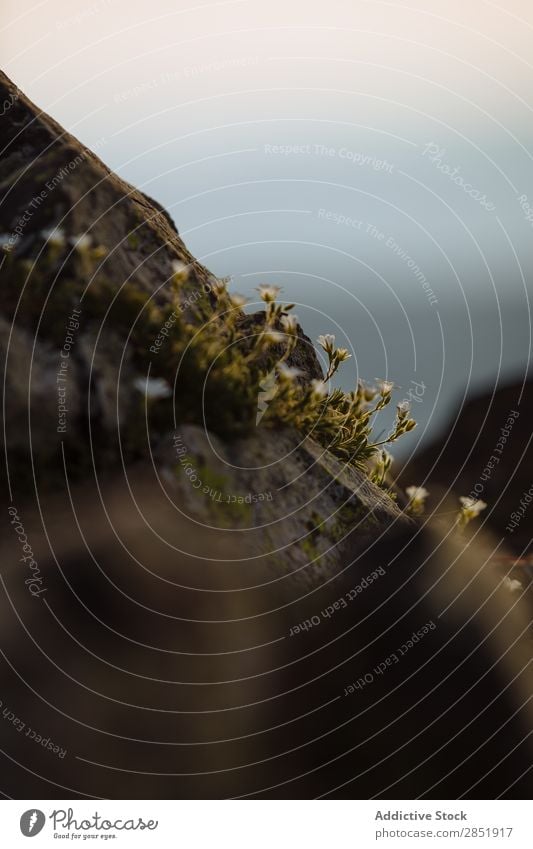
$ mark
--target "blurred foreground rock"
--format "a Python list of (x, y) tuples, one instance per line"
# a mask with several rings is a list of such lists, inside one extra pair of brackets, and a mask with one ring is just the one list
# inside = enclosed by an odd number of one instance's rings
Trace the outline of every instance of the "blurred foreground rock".
[[(15, 506), (1, 553), (0, 641), (2, 648), (2, 710), (0, 745), (4, 764), (2, 791), (17, 798), (109, 797), (114, 798), (311, 798), (324, 795), (340, 798), (529, 798), (531, 793), (531, 642), (528, 617), (519, 593), (508, 592), (486, 566), (491, 549), (480, 542), (462, 543), (432, 529), (392, 531), (362, 548), (356, 531), (339, 562), (311, 586), (272, 566), (283, 553), (260, 556), (245, 533), (216, 531), (188, 515), (188, 499), (169, 501), (150, 469), (138, 468), (113, 487), (87, 484), (42, 502), (42, 514)], [(29, 728), (61, 748), (55, 753), (37, 743)], [(26, 538), (39, 572), (23, 560), (23, 544)]]

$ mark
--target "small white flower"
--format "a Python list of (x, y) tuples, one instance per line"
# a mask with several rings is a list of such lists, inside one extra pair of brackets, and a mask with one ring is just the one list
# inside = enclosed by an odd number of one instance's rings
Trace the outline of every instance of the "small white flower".
[(278, 344), (284, 341), (285, 337), (283, 333), (273, 330), (267, 330), (263, 335), (262, 339), (269, 344)]
[(224, 295), (227, 291), (226, 281), (222, 280), (214, 279), (211, 284), (211, 288), (217, 297)]
[(296, 367), (287, 366), (284, 362), (278, 365), (278, 372), (281, 380), (292, 381), (303, 374), (302, 370)]
[(516, 579), (512, 579), (507, 576), (503, 578), (502, 584), (508, 591), (512, 592), (516, 592), (521, 591), (523, 587), (521, 582)]
[(429, 495), (428, 490), (421, 486), (409, 486), (405, 490), (409, 500), (406, 510), (407, 513), (413, 516), (420, 516), (424, 514), (425, 507), (425, 503)]
[(410, 486), (406, 488), (406, 493), (411, 501), (423, 502), (428, 498), (429, 494), (428, 490), (421, 486)]
[(63, 229), (58, 227), (43, 230), (41, 234), (50, 244), (61, 247), (65, 244), (65, 235)]
[(382, 463), (388, 467), (393, 463), (394, 459), (393, 455), (385, 449), (382, 449), (381, 454), (381, 459)]
[(343, 362), (352, 356), (346, 348), (340, 348), (335, 350), (334, 354), (335, 358), (339, 363)]
[(358, 381), (358, 391), (363, 398), (365, 402), (370, 402), (375, 398), (378, 393), (378, 389), (375, 387), (367, 385), (362, 381)]
[(312, 394), (315, 398), (320, 399), (325, 398), (328, 394), (328, 390), (325, 384), (322, 380), (314, 379), (311, 382), (311, 386)]
[(390, 395), (394, 388), (394, 383), (390, 381), (384, 380), (377, 380), (377, 386), (379, 393), (383, 396)]
[(247, 299), (243, 296), (238, 294), (232, 294), (228, 297), (231, 304), (235, 309), (239, 309), (243, 307), (247, 303)]
[(183, 281), (187, 279), (189, 275), (189, 266), (183, 263), (182, 261), (176, 259), (172, 261), (171, 265), (174, 278), (180, 281)]
[(258, 287), (259, 294), (262, 300), (267, 303), (271, 303), (275, 301), (281, 290), (281, 287), (263, 284)]
[(328, 355), (332, 353), (334, 349), (335, 343), (335, 335), (331, 334), (327, 334), (318, 336), (318, 343)]
[(404, 400), (397, 405), (397, 411), (398, 419), (403, 422), (406, 419), (410, 412), (410, 405), (408, 401)]
[(282, 326), (285, 332), (290, 335), (296, 335), (297, 331), (298, 319), (297, 315), (291, 314), (290, 315), (282, 316), (281, 321)]
[(463, 530), (472, 520), (477, 518), (481, 512), (483, 510), (487, 507), (486, 503), (480, 500), (475, 499), (469, 496), (461, 496), (459, 499), (461, 506), (457, 519), (458, 525)]
[(71, 244), (75, 247), (76, 250), (81, 251), (85, 250), (91, 247), (92, 243), (92, 239), (90, 235), (86, 234), (81, 234), (76, 236), (72, 236), (70, 239)]
[(144, 378), (140, 377), (135, 379), (133, 385), (139, 391), (146, 394), (147, 398), (156, 399), (166, 398), (172, 396), (172, 391), (166, 380), (162, 378)]
[(459, 499), (463, 509), (466, 512), (473, 518), (477, 517), (487, 506), (487, 505), (484, 501), (475, 499), (471, 497), (467, 497), (461, 496)]
[(277, 394), (279, 390), (279, 387), (275, 370), (271, 370), (263, 379), (259, 386), (260, 390), (258, 396), (256, 416), (256, 426), (258, 426), (267, 410), (269, 404)]
[(268, 393), (271, 399), (273, 397), (272, 390), (278, 389), (277, 382), (277, 378), (275, 370), (273, 369), (263, 378), (259, 385), (259, 387), (262, 393)]

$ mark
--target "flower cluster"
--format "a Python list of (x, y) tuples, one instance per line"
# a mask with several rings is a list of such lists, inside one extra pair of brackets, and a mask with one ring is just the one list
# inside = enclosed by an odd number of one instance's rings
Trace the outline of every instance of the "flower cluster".
[(329, 362), (324, 380), (314, 380), (307, 386), (298, 385), (295, 380), (300, 374), (295, 370), (286, 368), (282, 365), (296, 343), (297, 325), (296, 317), (289, 314), (291, 305), (277, 305), (275, 299), (280, 291), (275, 287), (260, 287), (260, 295), (267, 305), (266, 328), (279, 317), (280, 325), (288, 335), (293, 335), (278, 365), (279, 382), (278, 389), (264, 417), (265, 422), (278, 422), (292, 425), (302, 432), (311, 435), (326, 448), (347, 462), (366, 468), (372, 479), (382, 487), (387, 489), (386, 478), (392, 462), (391, 454), (381, 448), (397, 439), (415, 426), (404, 405), (399, 405), (394, 428), (387, 438), (379, 442), (372, 442), (373, 416), (390, 403), (394, 386), (390, 381), (380, 381), (373, 387), (360, 381), (354, 391), (346, 393), (339, 389), (329, 390), (327, 385), (342, 363), (351, 356), (347, 349), (335, 347), (335, 335), (329, 334), (318, 337), (318, 343), (327, 356)]
[[(195, 268), (175, 258), (170, 278), (171, 296), (165, 304), (157, 304), (144, 289), (133, 284), (118, 293), (112, 282), (98, 276), (94, 279), (85, 296), (86, 308), (97, 318), (102, 315), (121, 332), (126, 332), (134, 353), (134, 364), (141, 378), (134, 385), (149, 401), (152, 420), (157, 420), (162, 430), (168, 426), (168, 417), (174, 413), (173, 399), (180, 398), (180, 409), (189, 421), (199, 421), (221, 436), (231, 437), (247, 433), (255, 426), (268, 427), (289, 426), (312, 438), (343, 461), (365, 470), (379, 486), (387, 490), (387, 476), (393, 459), (385, 447), (416, 426), (404, 402), (398, 405), (393, 429), (385, 439), (372, 439), (376, 415), (391, 402), (394, 385), (386, 379), (371, 385), (358, 381), (354, 389), (348, 392), (331, 387), (331, 378), (351, 355), (347, 349), (336, 346), (333, 334), (323, 335), (317, 340), (328, 360), (324, 379), (307, 380), (291, 357), (300, 339), (298, 319), (292, 312), (294, 305), (279, 301), (280, 287), (261, 284), (258, 293), (265, 307), (263, 320), (254, 322), (252, 333), (242, 309), (246, 302), (240, 295), (229, 293), (227, 280), (210, 280), (208, 287), (197, 280)], [(83, 233), (79, 235), (74, 246), (78, 254), (94, 259), (95, 250)], [(173, 328), (154, 358), (150, 352), (162, 326)], [(59, 246), (61, 234), (49, 233), (46, 238)]]
[[(263, 424), (274, 423), (290, 424), (305, 434), (313, 436), (320, 444), (345, 461), (366, 469), (374, 481), (387, 489), (386, 478), (393, 459), (384, 447), (415, 427), (415, 422), (409, 416), (409, 408), (404, 402), (398, 405), (396, 419), (392, 432), (382, 441), (374, 442), (371, 438), (374, 416), (391, 402), (394, 383), (384, 380), (371, 387), (359, 380), (355, 390), (347, 393), (339, 389), (329, 389), (328, 384), (343, 362), (352, 356), (346, 348), (336, 346), (334, 334), (321, 335), (317, 341), (327, 357), (326, 376), (321, 380), (313, 380), (307, 385), (296, 379), (302, 374), (296, 369), (287, 366), (286, 361), (294, 349), (298, 336), (298, 318), (289, 312), (294, 305), (278, 303), (279, 287), (263, 285), (259, 287), (260, 296), (266, 305), (264, 327), (254, 350), (262, 350), (266, 344), (275, 344), (285, 340), (285, 348), (275, 367), (278, 377), (278, 387), (262, 417)], [(253, 351), (248, 358), (248, 364), (254, 355)]]

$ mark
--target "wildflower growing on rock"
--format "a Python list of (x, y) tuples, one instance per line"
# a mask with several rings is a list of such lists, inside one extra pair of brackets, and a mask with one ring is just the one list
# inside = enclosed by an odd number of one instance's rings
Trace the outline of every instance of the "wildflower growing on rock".
[(71, 237), (70, 241), (73, 246), (77, 251), (82, 252), (89, 249), (92, 245), (92, 240), (91, 236), (85, 233)]
[(298, 377), (304, 375), (300, 368), (288, 366), (284, 363), (278, 364), (278, 373), (281, 380), (286, 381), (292, 382)]
[(483, 510), (486, 509), (487, 505), (484, 501), (473, 498), (469, 496), (461, 496), (459, 499), (461, 506), (457, 519), (457, 523), (460, 528), (463, 529), (473, 520), (478, 517)]
[(285, 338), (283, 333), (273, 330), (266, 330), (262, 335), (262, 341), (270, 345), (274, 345), (283, 342)]
[(409, 499), (406, 509), (407, 513), (414, 516), (419, 516), (424, 513), (425, 503), (429, 495), (428, 490), (421, 486), (408, 486), (405, 491)]
[(346, 348), (335, 348), (335, 336), (332, 334), (318, 336), (318, 343), (324, 350), (328, 357), (328, 367), (324, 382), (328, 381), (337, 371), (341, 363), (350, 358), (352, 356)]
[(229, 302), (233, 308), (239, 310), (247, 303), (247, 299), (243, 296), (238, 294), (231, 294), (229, 297)]
[(394, 383), (390, 381), (384, 380), (378, 380), (376, 385), (379, 392), (382, 397), (390, 396), (394, 388)]
[(292, 335), (297, 335), (298, 317), (293, 314), (289, 315), (285, 315), (281, 317), (281, 324), (283, 329), (287, 334)]
[(513, 579), (507, 576), (503, 578), (502, 584), (504, 588), (511, 592), (517, 592), (523, 589), (522, 583), (518, 579)]
[[(238, 410), (242, 432), (254, 422), (265, 427), (289, 426), (312, 438), (338, 458), (365, 471), (377, 484), (388, 491), (386, 478), (393, 459), (384, 447), (415, 426), (407, 405), (399, 404), (394, 429), (385, 440), (373, 441), (374, 415), (390, 402), (394, 384), (390, 381), (379, 381), (376, 386), (368, 386), (359, 380), (354, 390), (346, 392), (339, 388), (330, 389), (329, 380), (351, 355), (347, 348), (336, 348), (334, 334), (321, 335), (317, 341), (327, 356), (328, 366), (325, 378), (308, 378), (296, 365), (306, 361), (304, 356), (293, 362), (291, 355), (300, 341), (298, 317), (290, 312), (294, 305), (278, 302), (279, 286), (261, 285), (258, 291), (265, 305), (264, 316), (251, 323), (243, 321), (239, 309), (246, 301), (241, 296), (228, 293), (227, 282), (210, 278), (210, 287), (217, 299), (217, 309), (204, 319), (200, 333), (195, 324), (169, 304), (175, 330), (166, 358), (157, 358), (158, 370), (147, 383), (139, 378), (137, 388), (152, 399), (169, 397), (171, 384), (182, 391), (179, 382), (182, 373), (186, 379), (183, 385), (186, 392), (194, 392), (197, 387), (207, 387), (193, 399), (202, 406), (199, 414), (216, 433), (234, 432), (234, 411)], [(161, 317), (157, 311), (145, 309), (140, 314), (150, 333)], [(175, 283), (182, 283), (185, 267), (175, 264)], [(182, 288), (176, 284), (175, 301), (182, 304)]]
[(189, 275), (189, 266), (185, 264), (181, 261), (176, 259), (172, 261), (171, 265), (172, 269), (173, 277), (175, 283), (180, 283), (184, 282), (188, 279)]
[(339, 364), (347, 360), (352, 356), (347, 349), (343, 348), (338, 348), (334, 353), (335, 358)]
[(329, 356), (333, 353), (335, 344), (335, 337), (332, 333), (318, 336), (318, 343)]
[(409, 417), (410, 409), (409, 402), (403, 401), (397, 405), (397, 412), (394, 430), (389, 437), (390, 442), (395, 441), (401, 436), (410, 431), (416, 427), (416, 423), (413, 419)]
[(145, 393), (148, 399), (156, 400), (169, 397), (172, 395), (172, 391), (167, 381), (162, 378), (143, 378), (139, 377), (134, 380), (134, 387), (142, 393)]
[(375, 463), (370, 476), (372, 481), (377, 485), (383, 488), (386, 486), (386, 476), (392, 465), (393, 461), (393, 457), (386, 449), (382, 449), (377, 456), (375, 460)]
[(272, 327), (278, 323), (282, 317), (288, 313), (293, 308), (294, 304), (290, 304), (284, 305), (280, 303), (276, 303), (276, 299), (281, 290), (279, 286), (272, 286), (263, 284), (258, 287), (261, 299), (266, 303), (266, 309), (265, 324)]
[(41, 235), (42, 235), (49, 244), (55, 247), (63, 247), (66, 241), (65, 236), (63, 229), (58, 227), (43, 230)]
[(410, 411), (410, 406), (408, 401), (401, 401), (397, 406), (397, 411), (398, 419), (402, 421), (407, 418)]
[(376, 410), (381, 410), (390, 403), (392, 397), (392, 393), (394, 389), (394, 383), (387, 380), (377, 380), (374, 395), (379, 395), (379, 399), (376, 404)]
[(363, 381), (359, 381), (358, 387), (358, 391), (365, 402), (369, 403), (375, 398), (378, 393), (378, 389), (375, 387), (367, 385)]
[(327, 388), (322, 380), (315, 379), (311, 381), (311, 393), (312, 397), (319, 400), (325, 398), (328, 394)]
[(258, 287), (259, 294), (262, 300), (266, 303), (273, 303), (277, 298), (281, 290), (281, 287), (263, 284)]

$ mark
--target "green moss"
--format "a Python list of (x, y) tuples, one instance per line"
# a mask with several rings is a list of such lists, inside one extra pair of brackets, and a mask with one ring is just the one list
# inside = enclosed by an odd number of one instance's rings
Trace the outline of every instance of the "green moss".
[(224, 493), (228, 488), (229, 482), (227, 476), (214, 471), (206, 465), (201, 465), (198, 470), (198, 474), (204, 485), (209, 487), (211, 489)]
[(301, 549), (304, 553), (309, 561), (313, 561), (319, 558), (322, 553), (319, 549), (317, 545), (310, 536), (308, 536), (299, 541), (299, 545)]
[(311, 520), (310, 520), (313, 525), (313, 531), (316, 535), (323, 533), (324, 529), (325, 518), (320, 515), (317, 511), (313, 511), (311, 515)]
[(223, 528), (229, 528), (237, 526), (249, 527), (252, 519), (252, 505), (244, 500), (246, 493), (239, 493), (234, 490), (234, 484), (231, 479), (198, 460), (191, 454), (188, 458), (191, 462), (194, 473), (194, 479), (190, 480), (184, 467), (178, 462), (174, 467), (174, 472), (183, 489), (191, 492), (189, 503), (193, 509), (197, 508), (200, 515), (205, 518), (206, 512), (210, 516), (214, 525)]
[(337, 542), (346, 536), (347, 529), (357, 528), (359, 532), (365, 533), (379, 526), (379, 523), (374, 515), (362, 504), (353, 502), (343, 506), (335, 515), (328, 528), (328, 535), (333, 542)]

